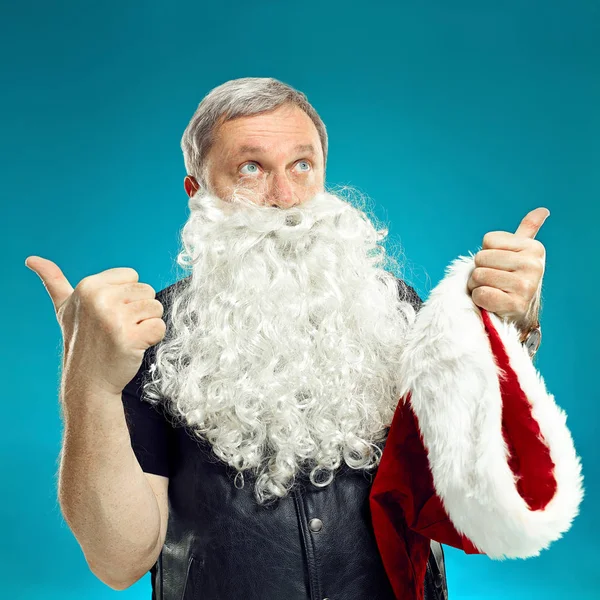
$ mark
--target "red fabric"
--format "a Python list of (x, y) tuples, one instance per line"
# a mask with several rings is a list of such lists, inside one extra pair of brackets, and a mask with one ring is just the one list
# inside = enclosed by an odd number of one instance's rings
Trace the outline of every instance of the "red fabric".
[(381, 461), (371, 489), (370, 498), (371, 517), (378, 546), (385, 569), (395, 594), (399, 600), (423, 600), (425, 575), (431, 539), (462, 549), (470, 554), (479, 552), (468, 539), (457, 532), (450, 521), (440, 499), (435, 492), (426, 452), (417, 425), (417, 420), (408, 402), (401, 402), (396, 411), (388, 435)]
[[(393, 418), (382, 457), (370, 494), (370, 507), (375, 535), (386, 572), (398, 600), (423, 600), (425, 575), (431, 539), (461, 549), (468, 554), (482, 554), (468, 538), (456, 531), (435, 491), (426, 452), (416, 418), (410, 406), (410, 392), (405, 400), (401, 400)], [(553, 464), (537, 423), (532, 417), (529, 402), (521, 389), (515, 373), (509, 365), (507, 353), (486, 311), (481, 310), (482, 316), (496, 362), (506, 375), (500, 382), (503, 410), (503, 434), (510, 451), (508, 463), (514, 473), (519, 476), (517, 490), (533, 511), (542, 509), (552, 497), (557, 486), (553, 473)]]
[[(483, 322), (487, 332), (497, 364), (506, 372), (506, 377), (500, 378), (501, 393), (503, 402), (502, 422), (503, 426), (503, 435), (510, 452), (509, 465), (514, 474), (519, 476), (517, 483), (517, 490), (531, 510), (541, 510), (548, 504), (556, 492), (557, 484), (554, 475), (555, 466), (551, 458), (549, 449), (542, 435), (538, 424), (532, 416), (530, 403), (520, 386), (516, 375), (509, 364), (508, 356), (498, 333), (494, 327), (487, 311), (481, 310)], [(529, 457), (536, 457), (531, 461)]]

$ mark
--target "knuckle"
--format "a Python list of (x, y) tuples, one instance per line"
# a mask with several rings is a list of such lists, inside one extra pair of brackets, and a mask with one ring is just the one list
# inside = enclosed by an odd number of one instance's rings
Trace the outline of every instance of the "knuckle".
[(120, 275), (125, 275), (134, 279), (137, 280), (139, 279), (139, 275), (137, 271), (130, 267), (116, 267), (105, 270), (105, 272), (112, 272), (116, 273)]
[(483, 282), (485, 278), (485, 269), (481, 267), (478, 267), (473, 270), (472, 276), (473, 280), (477, 282)]
[(518, 289), (519, 296), (524, 297), (528, 296), (530, 294), (531, 284), (529, 279), (520, 278), (519, 280)]
[(529, 298), (533, 297), (537, 290), (537, 285), (534, 281), (530, 280), (528, 283), (527, 290), (527, 294)]
[(144, 298), (153, 298), (157, 295), (154, 289), (151, 285), (141, 282), (131, 284), (130, 290), (139, 293), (143, 294)]
[(541, 272), (543, 266), (543, 262), (541, 261), (540, 261), (539, 257), (532, 257), (528, 263), (528, 267), (532, 272), (536, 273)]
[(164, 305), (159, 301), (155, 299), (150, 300), (153, 304), (153, 306), (159, 305), (156, 307), (160, 314), (159, 315), (162, 319), (162, 317), (164, 314)]
[(145, 318), (162, 318), (164, 311), (164, 307), (161, 302), (153, 298), (145, 298), (129, 305), (136, 314), (145, 315)]
[(155, 298), (156, 293), (153, 287), (146, 283), (138, 282), (134, 282), (126, 285), (125, 289), (127, 293), (134, 295), (138, 297), (142, 295), (144, 299), (150, 297)]
[(491, 247), (493, 244), (496, 237), (495, 232), (487, 232), (483, 237), (483, 246), (486, 247)]
[(152, 333), (158, 337), (164, 336), (166, 329), (166, 323), (160, 318), (156, 318), (151, 321), (150, 326)]
[(473, 294), (478, 300), (483, 301), (486, 299), (487, 295), (487, 287), (485, 286), (482, 286), (478, 287), (473, 290)]
[(536, 251), (539, 256), (545, 256), (546, 249), (545, 248), (544, 244), (538, 240), (533, 239), (533, 247)]
[(94, 288), (95, 290), (94, 280), (91, 278), (94, 276), (86, 276), (78, 283), (75, 289), (81, 296), (86, 296), (91, 293)]
[(145, 298), (132, 305), (139, 307), (138, 310), (142, 312), (149, 313), (153, 316), (158, 314), (162, 317), (164, 310), (163, 305), (157, 300), (153, 298)]
[(138, 285), (150, 295), (154, 298), (156, 297), (156, 292), (154, 288), (149, 284), (145, 283), (139, 283)]
[(140, 285), (143, 285), (145, 290), (148, 290), (148, 293), (152, 294), (152, 297), (155, 298), (156, 296), (156, 290), (148, 283), (140, 283)]

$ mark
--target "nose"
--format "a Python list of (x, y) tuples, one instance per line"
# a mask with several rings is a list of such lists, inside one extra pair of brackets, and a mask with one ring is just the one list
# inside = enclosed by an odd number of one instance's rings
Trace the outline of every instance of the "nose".
[(297, 200), (295, 199), (293, 185), (286, 176), (278, 173), (274, 173), (270, 186), (266, 202), (269, 206), (276, 206), (280, 208), (288, 208), (296, 204)]

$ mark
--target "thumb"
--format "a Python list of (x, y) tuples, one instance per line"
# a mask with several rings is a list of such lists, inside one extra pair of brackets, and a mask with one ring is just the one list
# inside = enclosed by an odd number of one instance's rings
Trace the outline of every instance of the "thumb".
[(58, 266), (53, 262), (38, 256), (30, 256), (25, 260), (25, 265), (40, 277), (45, 287), (53, 302), (55, 310), (57, 313), (61, 306), (70, 296), (74, 290)]

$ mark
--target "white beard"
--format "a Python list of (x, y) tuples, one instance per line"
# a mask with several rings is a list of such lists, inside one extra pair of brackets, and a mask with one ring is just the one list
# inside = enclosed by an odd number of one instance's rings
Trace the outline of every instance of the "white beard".
[(189, 200), (190, 216), (182, 231), (183, 248), (176, 261), (193, 272), (185, 284), (168, 300), (166, 337), (156, 348), (156, 363), (150, 367), (151, 380), (144, 387), (145, 396), (153, 402), (162, 401), (167, 411), (199, 437), (210, 443), (216, 456), (237, 470), (242, 480), (244, 470), (256, 477), (255, 495), (259, 504), (287, 495), (298, 473), (309, 474), (313, 485), (328, 486), (343, 461), (353, 469), (372, 469), (378, 465), (382, 450), (375, 443), (383, 441), (399, 400), (397, 392), (398, 361), (405, 332), (415, 319), (414, 309), (406, 299), (400, 298), (397, 277), (377, 265), (385, 259), (395, 267), (397, 263), (378, 242), (385, 238), (388, 230), (377, 231), (364, 212), (332, 193), (322, 192), (300, 205), (285, 209), (254, 204), (245, 192), (236, 192), (228, 202), (201, 189)]

